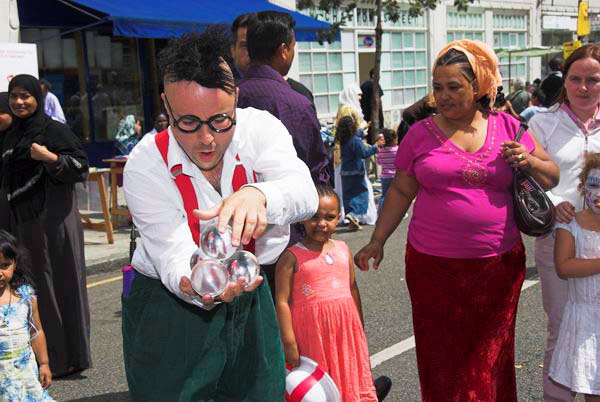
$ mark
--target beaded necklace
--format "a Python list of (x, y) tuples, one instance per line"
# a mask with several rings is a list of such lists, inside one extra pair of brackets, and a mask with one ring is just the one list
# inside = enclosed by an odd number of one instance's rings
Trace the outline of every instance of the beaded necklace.
[(490, 134), (490, 141), (489, 145), (484, 151), (477, 156), (473, 156), (473, 158), (469, 158), (464, 155), (447, 143), (451, 141), (447, 137), (441, 138), (443, 133), (440, 128), (435, 125), (432, 118), (425, 120), (425, 126), (436, 138), (441, 144), (455, 156), (464, 161), (461, 169), (462, 179), (468, 184), (479, 187), (486, 183), (488, 174), (488, 170), (483, 161), (489, 156), (493, 148), (495, 140), (496, 124), (495, 118), (490, 114), (488, 118), (488, 123), (492, 123)]

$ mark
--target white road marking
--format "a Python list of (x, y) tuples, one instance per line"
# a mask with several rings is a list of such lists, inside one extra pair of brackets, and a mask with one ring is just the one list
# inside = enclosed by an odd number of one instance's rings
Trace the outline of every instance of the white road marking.
[[(402, 341), (391, 346), (377, 353), (373, 354), (370, 358), (371, 368), (375, 368), (382, 363), (408, 351), (415, 347), (415, 341), (414, 336), (410, 336), (412, 337), (407, 338)], [(522, 285), (521, 292), (532, 286), (536, 285), (540, 280), (528, 280), (526, 279)]]

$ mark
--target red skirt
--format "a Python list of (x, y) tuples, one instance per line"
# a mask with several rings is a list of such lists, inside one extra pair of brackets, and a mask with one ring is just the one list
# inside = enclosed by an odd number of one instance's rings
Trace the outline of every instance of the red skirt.
[(415, 342), (422, 398), (423, 402), (456, 401), (497, 401), (508, 402), (517, 401), (514, 359), (514, 341), (516, 316), (521, 287), (525, 276), (525, 252), (523, 244), (519, 241), (510, 251), (494, 257), (461, 259), (440, 257), (423, 254), (407, 243), (406, 256), (406, 279), (411, 299)]

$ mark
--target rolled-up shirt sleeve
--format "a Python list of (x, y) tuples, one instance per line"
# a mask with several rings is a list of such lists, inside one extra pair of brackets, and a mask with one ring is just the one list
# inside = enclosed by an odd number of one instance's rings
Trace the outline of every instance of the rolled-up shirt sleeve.
[(250, 146), (254, 155), (252, 163), (254, 170), (260, 177), (260, 182), (251, 185), (262, 191), (267, 201), (267, 220), (268, 224), (285, 225), (305, 220), (313, 216), (318, 207), (318, 196), (307, 165), (297, 156), (291, 137), (283, 124), (271, 115), (261, 113), (266, 121), (258, 126)]
[[(168, 193), (163, 191), (156, 191), (156, 189), (165, 186), (165, 182), (142, 172), (125, 169), (124, 176), (124, 191), (128, 207), (132, 215), (134, 223), (142, 237), (142, 245), (144, 252), (149, 258), (161, 281), (169, 291), (188, 303), (196, 305), (209, 310), (214, 306), (206, 306), (197, 298), (191, 297), (181, 291), (179, 285), (183, 276), (189, 277), (191, 272), (190, 265), (190, 258), (197, 248), (192, 236), (188, 225), (186, 212), (176, 207), (177, 202), (170, 198)], [(174, 185), (173, 182), (166, 185)]]

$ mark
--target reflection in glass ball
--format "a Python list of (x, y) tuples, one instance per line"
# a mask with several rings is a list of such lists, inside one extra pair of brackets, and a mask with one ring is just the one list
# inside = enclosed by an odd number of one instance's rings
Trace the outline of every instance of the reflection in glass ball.
[(200, 237), (200, 248), (199, 252), (202, 259), (210, 259), (223, 260), (228, 258), (236, 252), (237, 248), (232, 245), (232, 228), (227, 225), (225, 232), (221, 234), (218, 230), (216, 224), (212, 223), (204, 224)]
[(211, 259), (203, 259), (201, 260), (197, 260), (196, 264), (193, 266), (190, 278), (193, 289), (202, 296), (207, 295), (215, 297), (224, 292), (229, 280), (229, 275), (224, 264), (219, 261)]
[(236, 282), (239, 278), (243, 278), (246, 280), (246, 284), (250, 284), (256, 280), (260, 272), (260, 265), (255, 255), (247, 251), (242, 250), (237, 252), (227, 261), (228, 265), (228, 269), (231, 281)]

